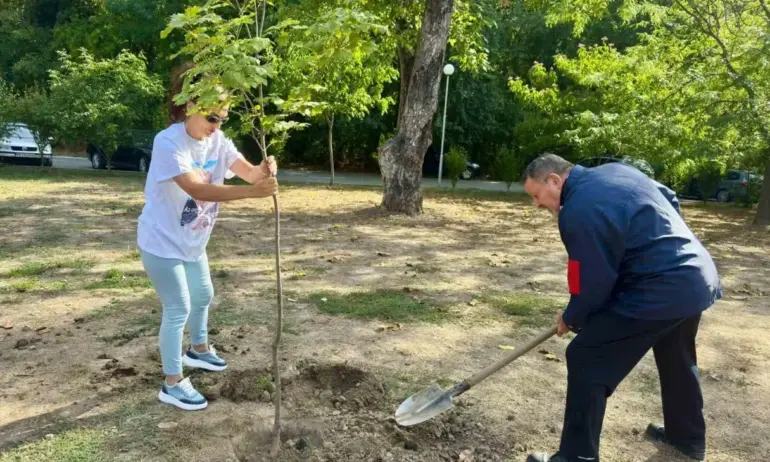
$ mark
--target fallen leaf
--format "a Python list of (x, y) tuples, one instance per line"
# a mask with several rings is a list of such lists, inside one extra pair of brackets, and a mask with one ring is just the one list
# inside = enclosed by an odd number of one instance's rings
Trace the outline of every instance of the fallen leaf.
[(474, 306), (478, 305), (478, 301), (474, 299), (471, 299), (468, 303), (469, 306)]
[(164, 430), (174, 428), (178, 426), (178, 422), (162, 422), (157, 425), (157, 427)]
[(323, 302), (327, 302), (328, 300), (328, 299), (324, 297), (325, 298), (321, 298), (322, 303)]
[(13, 328), (13, 324), (12, 321), (9, 320), (4, 323), (3, 328), (4, 329), (8, 330)]
[(287, 301), (292, 302), (297, 302), (297, 300), (292, 298), (287, 298)]
[(507, 345), (498, 345), (498, 348), (502, 350), (515, 350), (515, 346)]
[(551, 354), (551, 352), (545, 349), (541, 349), (537, 351), (539, 352), (538, 353), (546, 355), (547, 354)]
[(549, 353), (544, 356), (546, 360), (558, 362), (561, 362), (561, 359), (557, 357), (553, 354)]

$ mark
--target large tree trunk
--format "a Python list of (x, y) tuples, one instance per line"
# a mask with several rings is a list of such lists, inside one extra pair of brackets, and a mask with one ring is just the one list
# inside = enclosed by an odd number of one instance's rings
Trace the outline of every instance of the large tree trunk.
[(762, 186), (757, 212), (755, 219), (755, 223), (762, 226), (770, 226), (770, 158), (768, 158), (765, 165), (764, 180)]
[(400, 124), (406, 104), (407, 96), (409, 90), (410, 78), (412, 73), (415, 57), (411, 51), (404, 47), (399, 47), (398, 50), (399, 61), (400, 79), (399, 107), (396, 129), (397, 132), (400, 128)]
[[(381, 148), (379, 155), (379, 163), (384, 182), (383, 207), (390, 212), (416, 215), (422, 212), (422, 195), (421, 191), (422, 167), (425, 153), (432, 141), (432, 121), (437, 109), (443, 53), (446, 48), (454, 0), (427, 0), (422, 24), (420, 41), (409, 76), (402, 75), (402, 98), (399, 111), (398, 128), (396, 135)], [(408, 88), (404, 97), (403, 81), (408, 78)], [(402, 71), (405, 66), (402, 58)]]

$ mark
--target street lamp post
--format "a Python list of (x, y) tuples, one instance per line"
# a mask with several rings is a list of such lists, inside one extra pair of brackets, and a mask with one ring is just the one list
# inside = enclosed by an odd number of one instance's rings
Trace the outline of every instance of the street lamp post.
[(440, 154), (438, 174), (438, 184), (441, 185), (443, 164), (444, 144), (445, 133), (446, 119), (448, 96), (449, 78), (454, 72), (454, 66), (448, 62), (443, 69), (443, 73), (447, 76), (446, 81), (445, 99), (444, 106), (442, 126), (442, 132)]

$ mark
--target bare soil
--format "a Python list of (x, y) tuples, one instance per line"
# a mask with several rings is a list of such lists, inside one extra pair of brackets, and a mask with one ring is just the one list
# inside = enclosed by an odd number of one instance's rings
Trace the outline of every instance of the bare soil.
[[(282, 354), (285, 428), (282, 460), (355, 461), (522, 461), (530, 451), (558, 448), (566, 386), (564, 351), (570, 339), (552, 339), (465, 394), (453, 410), (416, 427), (398, 427), (392, 415), (403, 399), (436, 381), (445, 387), (472, 374), (548, 324), (551, 312), (507, 311), (497, 300), (549, 300), (557, 305), (566, 300), (565, 255), (554, 221), (516, 195), (429, 194), (421, 217), (387, 216), (377, 208), (381, 192), (368, 189), (283, 186), (281, 193), (286, 321)], [(74, 460), (267, 461), (272, 420), (270, 357), (275, 301), (271, 202), (246, 201), (224, 205), (208, 249), (216, 293), (210, 316), (210, 340), (230, 363), (224, 374), (185, 371), (211, 401), (208, 410), (186, 414), (156, 402), (162, 378), (157, 343), (161, 307), (142, 271), (135, 244), (136, 219), (142, 208), (143, 177), (129, 173), (40, 173), (37, 169), (0, 168), (0, 437), (0, 460), (35, 460), (30, 449), (72, 435), (101, 435), (92, 456)], [(686, 219), (717, 261), (726, 291), (726, 298), (705, 313), (698, 338), (699, 367), (704, 391), (710, 461), (770, 460), (770, 371), (770, 338), (766, 333), (770, 312), (770, 232), (750, 226), (751, 213), (741, 209), (690, 203), (684, 205)], [(610, 399), (602, 439), (602, 460), (612, 462), (685, 460), (644, 438), (646, 423), (661, 420), (659, 386), (653, 358), (648, 354)], [(386, 319), (326, 314), (319, 294), (335, 294), (344, 299), (354, 292), (401, 294), (438, 314), (425, 320), (390, 321)]]

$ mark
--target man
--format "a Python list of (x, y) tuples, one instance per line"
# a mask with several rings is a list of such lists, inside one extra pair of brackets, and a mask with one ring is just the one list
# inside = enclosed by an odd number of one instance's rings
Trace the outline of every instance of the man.
[(547, 209), (558, 219), (560, 234), (568, 254), (567, 274), (570, 300), (564, 312), (558, 316), (558, 335), (562, 336), (571, 330), (578, 333), (567, 348), (568, 389), (560, 449), (555, 455), (532, 454), (527, 462), (562, 462), (599, 461), (600, 437), (607, 399), (626, 376), (649, 350), (653, 349), (661, 384), (664, 426), (650, 424), (647, 430), (649, 437), (669, 444), (692, 459), (703, 460), (705, 456), (705, 424), (702, 411), (703, 403), (696, 363), (695, 339), (701, 314), (722, 296), (717, 270), (709, 254), (683, 221), (679, 213), (679, 204), (673, 192), (630, 166), (614, 163), (588, 169), (573, 165), (557, 155), (546, 154), (532, 161), (524, 173), (524, 188), (538, 207)]

